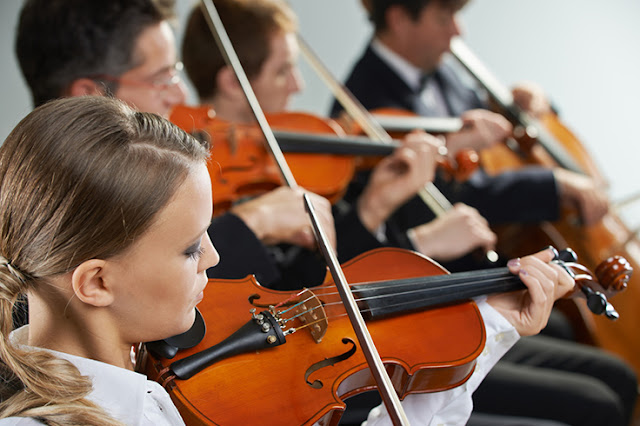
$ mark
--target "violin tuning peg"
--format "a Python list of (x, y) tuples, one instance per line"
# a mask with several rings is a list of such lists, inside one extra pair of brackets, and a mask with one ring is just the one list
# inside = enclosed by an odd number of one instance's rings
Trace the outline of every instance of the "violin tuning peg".
[(616, 320), (619, 318), (619, 314), (612, 305), (608, 301), (605, 295), (600, 292), (594, 291), (588, 287), (584, 286), (583, 285), (582, 290), (587, 298), (587, 305), (591, 311), (595, 314), (599, 315), (604, 314), (608, 318), (612, 320)]
[(600, 315), (606, 312), (608, 303), (606, 299), (602, 293), (598, 292), (591, 291), (587, 296), (587, 305), (591, 311), (595, 314)]
[(558, 258), (563, 261), (566, 262), (576, 262), (578, 259), (578, 257), (574, 250), (571, 249), (571, 248), (567, 248), (562, 250), (558, 253)]

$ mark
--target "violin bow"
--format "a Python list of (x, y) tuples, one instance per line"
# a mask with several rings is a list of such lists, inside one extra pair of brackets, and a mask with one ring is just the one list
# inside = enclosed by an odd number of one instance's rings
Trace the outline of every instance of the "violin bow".
[[(391, 419), (394, 425), (410, 425), (397, 394), (388, 375), (350, 290), (333, 249), (326, 242), (326, 236), (318, 221), (308, 197), (304, 195), (304, 201), (314, 230), (314, 234), (329, 266), (359, 342)], [(268, 147), (274, 158), (286, 184), (293, 189), (298, 186), (275, 137), (266, 119), (248, 79), (242, 67), (218, 13), (212, 0), (202, 0), (200, 4), (206, 19), (220, 50), (228, 64), (233, 68), (267, 143)]]
[[(316, 73), (330, 89), (332, 93), (354, 120), (360, 125), (363, 130), (371, 139), (390, 144), (394, 140), (373, 116), (355, 97), (344, 85), (340, 84), (333, 75), (313, 52), (301, 35), (297, 34), (300, 50)], [(428, 182), (418, 193), (421, 199), (437, 217), (442, 217), (445, 213), (453, 208), (452, 204), (432, 182)], [(493, 250), (488, 250), (485, 254), (488, 261), (494, 263), (498, 261), (499, 255)], [(442, 146), (439, 154), (443, 156), (447, 154), (446, 147)]]

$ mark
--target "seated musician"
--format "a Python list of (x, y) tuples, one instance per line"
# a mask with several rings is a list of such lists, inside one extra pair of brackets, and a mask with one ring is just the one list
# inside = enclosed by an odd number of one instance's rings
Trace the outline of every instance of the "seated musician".
[[(0, 425), (80, 424), (161, 426), (185, 424), (163, 387), (135, 372), (130, 349), (139, 342), (161, 339), (186, 331), (194, 321), (194, 307), (202, 298), (207, 282), (206, 270), (218, 263), (219, 257), (206, 232), (212, 215), (211, 181), (206, 165), (208, 150), (194, 138), (157, 115), (137, 112), (118, 101), (96, 95), (55, 100), (39, 107), (22, 120), (0, 147), (0, 218), (4, 225), (0, 231), (0, 295), (2, 332), (0, 339)], [(472, 378), (463, 386), (441, 393), (408, 396), (403, 404), (410, 419), (462, 424), (470, 408), (470, 392), (495, 360), (520, 336), (538, 332), (545, 323), (555, 299), (568, 292), (574, 282), (560, 266), (550, 263), (552, 252), (548, 250), (511, 262), (511, 268), (529, 289), (490, 297), (480, 304), (489, 337)], [(22, 294), (29, 296), (30, 324), (13, 331), (11, 316), (13, 305)], [(293, 402), (283, 401), (283, 410)]]
[[(447, 145), (453, 152), (461, 148), (472, 148), (478, 152), (500, 142), (510, 135), (510, 125), (502, 116), (488, 111), (488, 103), (480, 93), (469, 87), (467, 76), (462, 76), (460, 67), (455, 67), (446, 55), (452, 38), (461, 34), (456, 14), (469, 0), (362, 0), (375, 28), (374, 36), (366, 50), (354, 66), (345, 84), (366, 109), (396, 108), (413, 112), (421, 116), (434, 117), (461, 117), (466, 125), (461, 132), (447, 136)], [(607, 211), (608, 203), (605, 195), (591, 179), (563, 169), (527, 168), (490, 177), (480, 171), (465, 184), (449, 189), (445, 180), (439, 180), (436, 184), (453, 200), (459, 200), (477, 208), (492, 224), (508, 222), (535, 222), (558, 219), (560, 202), (576, 206), (585, 225), (598, 222)], [(541, 90), (529, 82), (513, 89), (514, 101), (537, 117), (550, 112), (550, 106)], [(481, 136), (497, 127), (509, 129), (499, 137), (488, 138)], [(332, 115), (338, 115), (342, 107), (336, 100), (332, 108)]]

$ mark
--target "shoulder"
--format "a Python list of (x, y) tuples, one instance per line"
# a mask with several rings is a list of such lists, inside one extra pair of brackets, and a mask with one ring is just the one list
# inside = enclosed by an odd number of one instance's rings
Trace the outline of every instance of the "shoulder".
[(7, 417), (9, 418), (0, 419), (0, 426), (40, 426), (45, 424), (35, 419), (28, 417)]

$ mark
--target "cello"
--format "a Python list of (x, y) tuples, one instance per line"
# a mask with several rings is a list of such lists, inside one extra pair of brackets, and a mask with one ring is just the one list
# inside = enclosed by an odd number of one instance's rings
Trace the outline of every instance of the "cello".
[[(494, 171), (520, 167), (524, 164), (535, 164), (551, 167), (560, 167), (592, 177), (597, 181), (603, 181), (602, 176), (590, 155), (573, 133), (563, 125), (554, 114), (549, 114), (540, 120), (535, 119), (516, 106), (510, 94), (473, 54), (459, 38), (451, 42), (451, 53), (486, 91), (498, 110), (514, 124), (514, 137), (518, 143), (499, 147), (497, 152), (480, 154), (487, 167)], [(499, 230), (499, 249), (512, 257), (528, 251), (527, 244), (552, 244), (561, 248), (572, 246), (580, 254), (586, 266), (592, 266), (597, 263), (597, 259), (614, 255), (624, 256), (634, 268), (640, 266), (640, 243), (636, 236), (611, 209), (599, 223), (589, 226), (582, 225), (574, 210), (565, 210), (559, 221), (524, 227), (509, 227)], [(581, 315), (588, 328), (588, 335), (582, 336), (582, 340), (592, 343), (617, 354), (634, 366), (636, 372), (640, 372), (640, 341), (637, 337), (636, 327), (640, 320), (640, 313), (637, 308), (640, 298), (640, 289), (633, 282), (639, 278), (631, 278), (631, 291), (619, 307), (621, 318), (614, 327), (598, 318)], [(525, 234), (530, 238), (521, 238)]]

